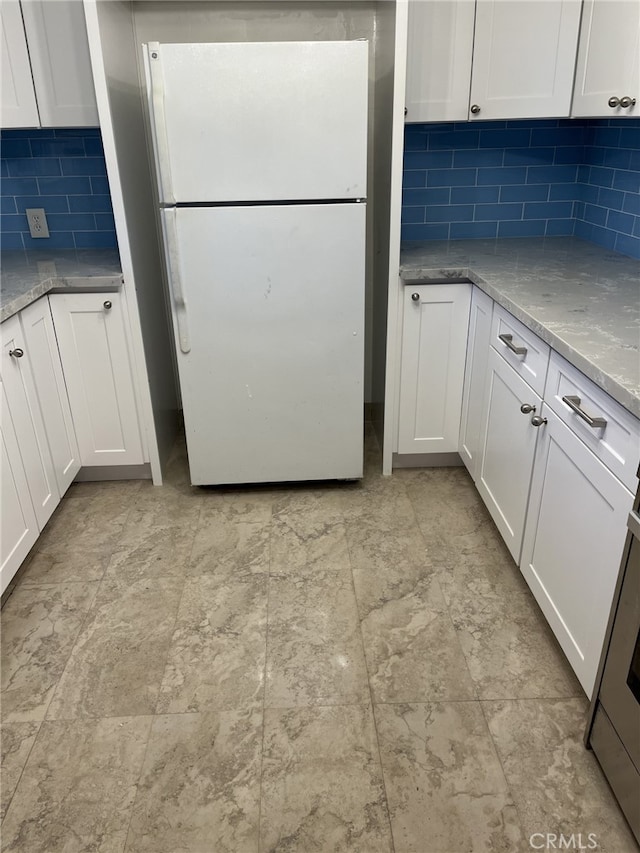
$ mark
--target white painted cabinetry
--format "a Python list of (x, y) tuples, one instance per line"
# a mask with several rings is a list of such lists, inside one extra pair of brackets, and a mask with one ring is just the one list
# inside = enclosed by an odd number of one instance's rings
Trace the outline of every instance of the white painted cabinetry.
[(20, 127), (38, 127), (40, 122), (31, 72), (29, 56), (19, 0), (4, 0), (0, 5), (0, 59), (1, 67), (0, 90), (0, 123), (3, 128)]
[(18, 315), (2, 323), (2, 352), (0, 370), (9, 408), (16, 433), (38, 527), (42, 528), (59, 502), (60, 496), (44, 423), (30, 366), (25, 355), (26, 345)]
[(531, 490), (530, 503), (520, 569), (587, 694), (592, 692), (626, 534), (626, 517), (633, 504), (633, 495), (561, 420), (546, 404), (542, 410), (547, 422), (541, 430)]
[(75, 293), (70, 294), (55, 294), (49, 296), (59, 349), (82, 466), (141, 465), (144, 461), (121, 293)]
[(462, 283), (438, 285), (406, 285), (404, 289), (404, 310), (401, 365), (398, 446), (398, 453), (440, 453), (457, 451), (460, 425), (460, 411), (464, 379), (465, 359), (471, 292), (471, 284)]
[(0, 378), (1, 407), (0, 424), (1, 447), (0, 452), (0, 498), (2, 510), (0, 514), (0, 594), (4, 592), (9, 582), (27, 555), (38, 536), (38, 526), (31, 498), (26, 474), (18, 441), (16, 430), (7, 400), (4, 384)]
[(482, 415), (487, 364), (491, 335), (491, 325), (493, 309), (493, 300), (478, 288), (474, 286), (472, 295), (469, 324), (459, 443), (459, 453), (472, 478), (476, 480), (481, 437)]
[(24, 343), (24, 360), (30, 369), (38, 405), (41, 413), (59, 492), (62, 497), (80, 469), (79, 455), (55, 333), (48, 300), (44, 298), (38, 300), (20, 312), (20, 321)]
[(0, 105), (0, 120), (2, 127), (65, 127), (98, 126), (98, 118), (82, 0), (21, 0), (2, 0), (0, 15), (2, 30), (2, 99)]
[(597, 116), (611, 118), (622, 118), (640, 115), (640, 2), (636, 0), (585, 0), (581, 25), (572, 109), (572, 116)]
[(472, 78), (470, 100), (470, 119), (526, 118), (568, 116), (570, 110), (581, 7), (579, 0), (477, 0)]
[(488, 356), (482, 423), (481, 450), (476, 477), (476, 486), (515, 561), (519, 563), (532, 472), (539, 429), (532, 425), (531, 416), (541, 411), (541, 399), (510, 364), (491, 346)]
[(406, 121), (413, 122), (477, 119), (508, 119), (563, 116), (570, 114), (581, 5), (580, 0), (502, 0), (413, 0), (410, 4), (407, 56)]
[(66, 127), (95, 126), (99, 125), (82, 0), (21, 0), (23, 16), (40, 119), (41, 127)]
[(410, 0), (408, 14), (408, 28), (406, 98), (406, 122), (418, 122), (466, 120), (468, 116), (475, 10), (475, 0)]

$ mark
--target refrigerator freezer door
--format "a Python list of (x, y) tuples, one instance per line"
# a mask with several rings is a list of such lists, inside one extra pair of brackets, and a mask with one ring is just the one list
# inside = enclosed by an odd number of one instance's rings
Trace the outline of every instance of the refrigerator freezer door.
[[(363, 457), (364, 250), (365, 240), (365, 204), (336, 204), (182, 208), (162, 211), (164, 230), (175, 228), (176, 263), (181, 279), (181, 323), (175, 331), (192, 484), (198, 485), (362, 477)], [(190, 349), (184, 353), (179, 343), (187, 328)]]
[(147, 74), (161, 204), (365, 198), (366, 194), (368, 60), (368, 43), (364, 41), (323, 42), (184, 44), (147, 45)]

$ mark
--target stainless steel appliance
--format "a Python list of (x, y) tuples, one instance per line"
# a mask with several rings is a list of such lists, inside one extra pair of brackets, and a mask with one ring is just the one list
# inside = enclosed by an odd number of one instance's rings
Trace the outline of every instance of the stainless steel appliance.
[(636, 838), (640, 844), (640, 487), (627, 523), (629, 529), (598, 674), (584, 742), (592, 748)]

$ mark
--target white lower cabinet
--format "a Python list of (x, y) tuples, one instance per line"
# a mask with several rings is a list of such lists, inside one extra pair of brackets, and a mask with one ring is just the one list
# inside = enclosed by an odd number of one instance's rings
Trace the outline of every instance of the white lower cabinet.
[(121, 295), (117, 293), (79, 293), (50, 295), (49, 298), (82, 466), (142, 465), (144, 459)]
[(542, 400), (512, 367), (491, 346), (488, 357), (482, 421), (481, 454), (477, 471), (476, 486), (515, 561), (519, 563), (532, 472), (539, 429), (531, 423), (532, 415), (540, 412)]
[(476, 480), (480, 447), (483, 403), (488, 354), (490, 345), (493, 299), (474, 286), (471, 303), (462, 407), (459, 442), (459, 453), (472, 478)]
[(0, 429), (1, 441), (0, 456), (0, 499), (1, 503), (0, 524), (0, 594), (4, 592), (9, 582), (27, 555), (38, 536), (39, 532), (16, 430), (6, 396), (4, 384), (0, 379), (1, 406)]
[(37, 400), (45, 427), (45, 432), (60, 496), (64, 494), (80, 469), (79, 455), (55, 333), (48, 300), (44, 297), (19, 312), (24, 344), (24, 360), (30, 369)]
[(521, 564), (521, 570), (586, 693), (590, 696), (593, 688), (626, 533), (626, 517), (632, 506), (633, 495), (596, 457), (546, 404), (542, 412), (548, 421), (540, 430), (540, 439), (535, 462)]
[(457, 451), (460, 427), (460, 414), (465, 368), (465, 356), (472, 285), (464, 283), (437, 285), (404, 285), (404, 303), (398, 441), (398, 453), (440, 453)]
[(16, 433), (34, 510), (38, 525), (41, 530), (60, 500), (60, 496), (43, 418), (27, 354), (27, 348), (18, 314), (2, 324), (2, 352), (0, 370), (9, 408)]

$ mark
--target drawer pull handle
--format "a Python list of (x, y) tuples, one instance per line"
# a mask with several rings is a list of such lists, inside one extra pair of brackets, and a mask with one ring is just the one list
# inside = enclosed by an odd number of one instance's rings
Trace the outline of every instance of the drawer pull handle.
[(576, 414), (587, 423), (593, 429), (604, 428), (607, 426), (607, 420), (600, 417), (592, 417), (581, 408), (581, 398), (573, 395), (566, 395), (562, 397), (562, 401)]
[(516, 346), (513, 342), (513, 336), (510, 334), (504, 333), (497, 336), (514, 354), (521, 356), (526, 356), (527, 352), (527, 348), (522, 346)]

